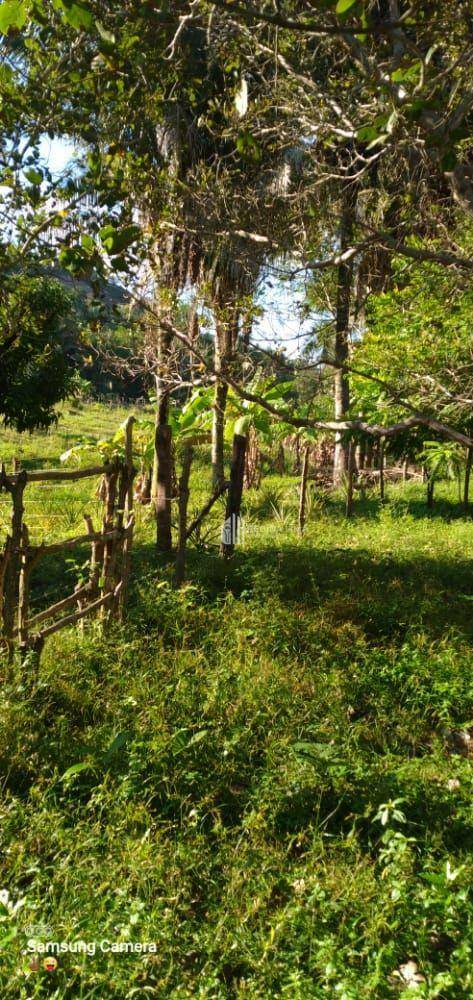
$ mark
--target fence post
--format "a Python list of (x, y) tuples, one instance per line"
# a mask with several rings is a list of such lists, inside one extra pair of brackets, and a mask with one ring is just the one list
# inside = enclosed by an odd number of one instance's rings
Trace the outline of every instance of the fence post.
[(133, 425), (135, 421), (134, 415), (129, 415), (125, 425), (125, 461), (124, 478), (126, 486), (124, 507), (125, 521), (125, 532), (122, 545), (122, 562), (121, 577), (122, 587), (118, 597), (118, 604), (117, 609), (119, 620), (123, 619), (131, 570), (131, 556), (133, 540), (133, 486), (135, 471), (133, 464)]
[(18, 634), (20, 647), (26, 649), (28, 642), (28, 627), (30, 575), (32, 566), (29, 550), (29, 532), (25, 523), (22, 527), (21, 544), (21, 551), (18, 596)]
[[(103, 533), (112, 531), (114, 527), (115, 504), (117, 491), (117, 487), (118, 469), (116, 465), (104, 473), (104, 503), (105, 507), (102, 525), (102, 529)], [(113, 590), (113, 568), (115, 549), (115, 541), (112, 537), (104, 541), (102, 576), (103, 576), (102, 589), (102, 596), (104, 596)], [(106, 616), (106, 605), (102, 605), (102, 617)]]
[(246, 436), (235, 434), (233, 438), (233, 445), (230, 482), (227, 496), (226, 515), (224, 529), (222, 534), (221, 555), (225, 558), (230, 558), (233, 554), (238, 531), (238, 524), (240, 515), (247, 441)]
[(2, 485), (11, 494), (13, 507), (11, 525), (11, 552), (6, 569), (4, 584), (4, 595), (3, 618), (5, 636), (7, 644), (9, 659), (13, 654), (13, 645), (15, 621), (15, 609), (17, 605), (17, 598), (20, 572), (23, 517), (24, 510), (23, 503), (23, 495), (27, 480), (27, 474), (25, 470), (15, 474), (14, 478), (7, 477), (2, 467)]

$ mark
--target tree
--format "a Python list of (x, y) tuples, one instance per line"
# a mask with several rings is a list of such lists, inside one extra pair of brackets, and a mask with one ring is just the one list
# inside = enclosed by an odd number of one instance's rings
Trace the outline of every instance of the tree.
[(13, 276), (3, 286), (0, 298), (0, 413), (5, 423), (21, 431), (47, 427), (57, 418), (56, 405), (79, 387), (80, 381), (76, 370), (77, 352), (77, 326), (74, 322), (74, 299), (56, 279), (22, 276)]

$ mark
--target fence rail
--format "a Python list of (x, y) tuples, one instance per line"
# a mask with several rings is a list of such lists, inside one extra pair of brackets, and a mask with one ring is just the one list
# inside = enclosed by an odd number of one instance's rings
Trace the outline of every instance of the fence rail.
[[(10, 531), (0, 554), (0, 645), (11, 659), (16, 644), (22, 652), (33, 648), (40, 654), (46, 636), (98, 612), (121, 619), (124, 613), (131, 566), (131, 556), (134, 526), (133, 499), (133, 481), (135, 473), (132, 458), (132, 435), (134, 418), (130, 416), (125, 425), (125, 457), (105, 464), (79, 469), (20, 470), (15, 459), (13, 473), (7, 473), (3, 464), (0, 469), (0, 490), (10, 494), (12, 506)], [(100, 494), (103, 505), (102, 524), (100, 530), (94, 528), (91, 515), (85, 515), (86, 533), (51, 543), (31, 544), (27, 525), (24, 518), (24, 492), (29, 483), (70, 481), (102, 476)], [(35, 615), (30, 613), (30, 587), (32, 574), (43, 556), (69, 551), (82, 544), (90, 545), (89, 578), (85, 584), (78, 584), (74, 591)], [(57, 618), (63, 612), (75, 604), (76, 610)]]

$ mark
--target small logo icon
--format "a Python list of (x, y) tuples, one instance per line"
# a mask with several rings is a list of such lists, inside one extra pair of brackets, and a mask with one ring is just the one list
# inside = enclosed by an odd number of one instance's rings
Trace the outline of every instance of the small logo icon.
[(29, 967), (30, 971), (35, 972), (39, 972), (40, 968), (40, 961), (38, 955), (33, 955), (35, 956), (32, 956), (29, 963)]
[(56, 970), (58, 965), (57, 959), (53, 956), (47, 956), (44, 960), (43, 964), (44, 968), (47, 972), (52, 972)]
[(25, 932), (28, 937), (37, 939), (50, 938), (53, 932), (49, 924), (43, 923), (38, 923), (36, 924), (30, 924), (25, 927)]

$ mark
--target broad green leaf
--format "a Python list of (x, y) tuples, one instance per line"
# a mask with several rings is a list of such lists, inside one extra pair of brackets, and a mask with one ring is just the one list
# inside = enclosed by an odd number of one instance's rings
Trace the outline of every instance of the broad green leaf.
[(106, 753), (104, 755), (103, 760), (104, 764), (108, 764), (114, 756), (126, 743), (130, 737), (130, 732), (125, 730), (118, 733), (112, 742)]
[(132, 225), (119, 229), (109, 225), (100, 229), (100, 238), (105, 249), (112, 256), (121, 253), (137, 240), (141, 232), (140, 226)]
[(22, 0), (5, 0), (0, 7), (0, 33), (7, 33), (11, 28), (20, 29), (23, 27), (27, 19), (27, 4)]
[(91, 764), (87, 762), (81, 762), (73, 765), (64, 772), (60, 779), (62, 781), (66, 781), (78, 774), (83, 772), (87, 770), (91, 770), (92, 768)]
[(336, 6), (335, 11), (338, 15), (345, 14), (353, 6), (354, 6), (357, 0), (339, 0)]
[(102, 22), (96, 19), (96, 27), (100, 36), (104, 42), (110, 45), (115, 45), (116, 41), (116, 38), (114, 34), (106, 29)]
[(235, 422), (234, 427), (234, 434), (237, 435), (246, 436), (248, 432), (252, 422), (252, 418), (249, 414), (245, 416), (240, 418)]
[(41, 170), (34, 168), (28, 168), (25, 172), (25, 176), (28, 181), (32, 184), (37, 185), (41, 184), (43, 180), (43, 174)]
[(83, 29), (90, 30), (94, 24), (94, 17), (91, 11), (86, 4), (79, 2), (71, 2), (71, 0), (54, 0), (54, 6), (63, 12), (65, 18), (71, 26), (79, 30)]

